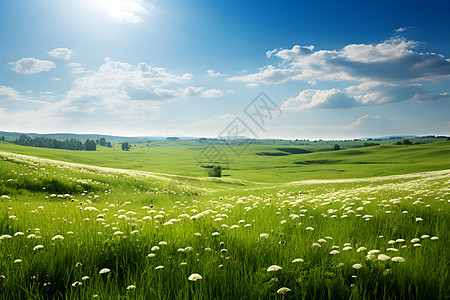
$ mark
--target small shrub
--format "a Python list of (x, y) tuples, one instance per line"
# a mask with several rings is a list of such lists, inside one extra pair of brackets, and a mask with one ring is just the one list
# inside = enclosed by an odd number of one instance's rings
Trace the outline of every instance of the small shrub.
[(221, 177), (222, 171), (222, 170), (221, 166), (217, 165), (212, 168), (212, 169), (208, 171), (208, 176), (211, 177)]

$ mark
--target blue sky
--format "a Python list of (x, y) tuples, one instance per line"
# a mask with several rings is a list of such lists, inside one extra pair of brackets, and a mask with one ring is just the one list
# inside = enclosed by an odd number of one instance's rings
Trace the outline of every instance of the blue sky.
[[(450, 135), (450, 42), (448, 38), (450, 2), (446, 1), (270, 1), (92, 0), (7, 0), (0, 3), (0, 130), (43, 133), (58, 132), (91, 133), (138, 136), (218, 136), (238, 115), (257, 137), (312, 139), (337, 139), (406, 134), (428, 135)], [(280, 108), (261, 127), (251, 120), (244, 110), (262, 91)]]

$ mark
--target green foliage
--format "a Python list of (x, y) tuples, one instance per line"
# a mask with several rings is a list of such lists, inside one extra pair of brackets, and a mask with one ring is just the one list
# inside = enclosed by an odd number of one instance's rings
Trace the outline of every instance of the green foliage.
[(84, 144), (84, 147), (86, 151), (96, 151), (96, 144), (94, 140), (87, 139)]
[(412, 145), (413, 143), (408, 139), (404, 139), (403, 142), (404, 145)]
[(127, 151), (129, 151), (130, 147), (128, 143), (129, 142), (125, 142), (121, 144), (121, 146), (122, 150)]
[(221, 177), (222, 175), (222, 169), (220, 165), (216, 165), (208, 171), (208, 176), (211, 177)]
[[(38, 137), (32, 138), (22, 133), (19, 138), (15, 140), (15, 144), (27, 146), (38, 147), (49, 148), (69, 150), (86, 150), (86, 142), (84, 145), (81, 141), (74, 139), (59, 140), (43, 137)], [(95, 146), (95, 141), (94, 144)], [(93, 146), (88, 146), (91, 147)]]
[(337, 144), (336, 143), (333, 147), (334, 150), (340, 150), (341, 149), (339, 145)]
[(110, 141), (108, 141), (106, 145), (106, 147), (111, 148), (112, 148), (112, 145)]
[(0, 141), (5, 141), (5, 137), (2, 135), (0, 139)]

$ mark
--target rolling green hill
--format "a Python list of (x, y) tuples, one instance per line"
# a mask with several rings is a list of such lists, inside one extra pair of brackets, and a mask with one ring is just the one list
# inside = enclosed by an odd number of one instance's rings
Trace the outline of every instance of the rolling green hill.
[(0, 151), (23, 154), (64, 161), (98, 166), (200, 177), (205, 177), (209, 168), (216, 163), (221, 164), (225, 169), (222, 176), (258, 182), (284, 182), (311, 179), (355, 178), (447, 169), (450, 168), (450, 141), (444, 141), (432, 143), (415, 145), (383, 145), (367, 147), (351, 148), (334, 151), (326, 147), (322, 144), (314, 146), (289, 146), (277, 144), (271, 145), (250, 144), (230, 147), (226, 145), (214, 145), (223, 155), (215, 157), (206, 151), (209, 143), (202, 143), (197, 140), (191, 141), (160, 141), (149, 143), (132, 143), (131, 151), (121, 151), (119, 143), (113, 144), (113, 148), (99, 147), (97, 152), (85, 152), (20, 146), (0, 141)]

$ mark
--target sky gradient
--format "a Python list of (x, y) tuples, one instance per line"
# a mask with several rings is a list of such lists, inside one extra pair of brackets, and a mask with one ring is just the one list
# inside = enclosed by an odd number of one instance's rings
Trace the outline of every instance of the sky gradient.
[[(450, 1), (345, 1), (260, 1), (102, 0), (7, 0), (0, 3), (0, 131), (51, 133), (61, 132), (106, 134), (132, 136), (183, 136), (216, 137), (239, 116), (258, 138), (314, 139), (340, 139), (397, 135), (450, 135), (450, 42), (448, 38)], [(263, 91), (279, 109), (261, 127), (250, 119), (244, 110)]]

